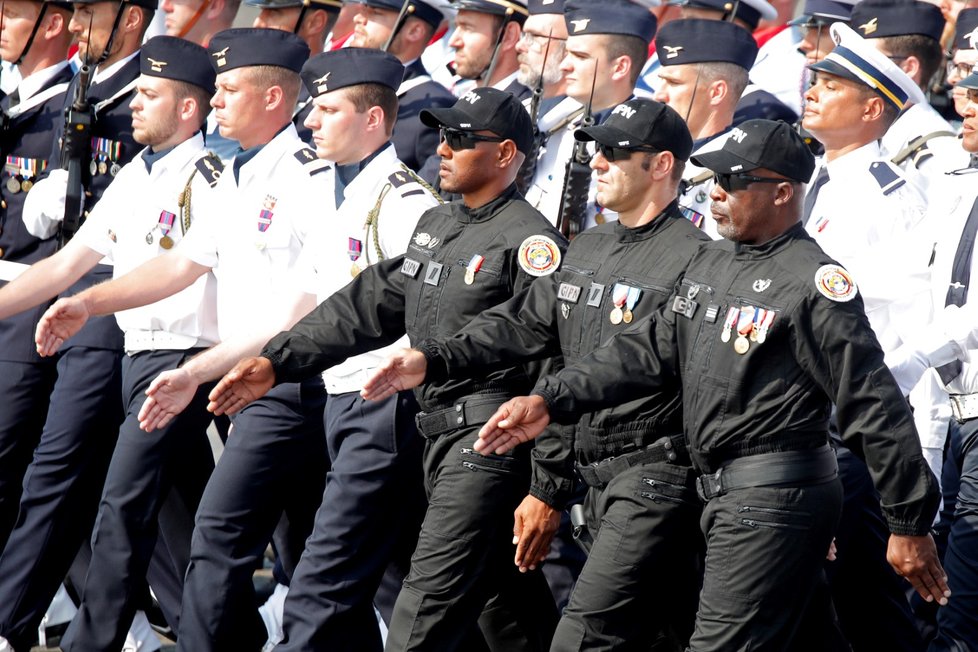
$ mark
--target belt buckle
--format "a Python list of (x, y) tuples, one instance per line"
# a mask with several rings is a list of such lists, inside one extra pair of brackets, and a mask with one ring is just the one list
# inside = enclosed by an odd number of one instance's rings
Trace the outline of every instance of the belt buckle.
[(714, 473), (701, 475), (698, 479), (698, 486), (703, 500), (707, 501), (724, 493), (723, 487), (722, 476), (722, 467)]

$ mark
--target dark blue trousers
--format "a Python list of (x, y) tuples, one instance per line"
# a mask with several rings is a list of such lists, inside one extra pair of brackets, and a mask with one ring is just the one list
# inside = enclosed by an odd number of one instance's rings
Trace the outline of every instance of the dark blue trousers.
[(50, 409), (32, 462), (24, 478), (20, 510), (15, 527), (0, 558), (0, 632), (16, 649), (29, 648), (41, 619), (81, 546), (90, 536), (108, 464), (122, 420), (120, 351), (75, 346), (62, 351), (57, 362), (58, 379), (50, 396)]
[(43, 429), (48, 410), (48, 402), (56, 376), (55, 360), (45, 360), (37, 363), (5, 361), (0, 361), (0, 394), (3, 398), (3, 408), (0, 412), (0, 549), (1, 551), (15, 523), (19, 509), (23, 478)]
[(944, 560), (944, 565), (952, 595), (947, 606), (939, 608), (937, 614), (937, 635), (929, 647), (929, 652), (969, 652), (978, 649), (978, 418), (959, 425), (961, 447), (956, 456), (956, 467), (960, 474), (960, 482)]
[[(275, 649), (284, 651), (379, 652), (383, 648), (373, 606), (374, 596), (388, 619), (410, 561), (426, 505), (421, 464), (422, 440), (417, 433), (414, 420), (418, 407), (411, 392), (403, 392), (380, 403), (365, 401), (355, 392), (328, 396), (324, 422), (331, 464), (322, 504), (317, 514), (315, 526), (292, 581), (285, 608), (285, 641)], [(386, 571), (394, 580), (385, 584), (396, 590), (377, 594)]]
[(842, 514), (836, 534), (837, 559), (825, 566), (840, 625), (854, 652), (875, 652), (879, 650), (917, 652), (924, 649), (925, 645), (917, 627), (904, 590), (905, 583), (893, 570), (886, 559), (889, 532), (880, 510), (879, 497), (872, 483), (866, 464), (847, 448), (839, 444), (837, 451), (840, 478), (843, 484), (843, 501)]
[(266, 630), (258, 613), (252, 575), (284, 511), (298, 548), (308, 538), (323, 494), (328, 463), (323, 424), (325, 393), (320, 377), (300, 384), (289, 383), (276, 386), (265, 397), (250, 404), (232, 420), (232, 428), (225, 448), (206, 487), (198, 509), (184, 591), (177, 648), (189, 652), (243, 652), (260, 649), (266, 639)]
[[(182, 577), (189, 559), (189, 548), (194, 514), (213, 466), (213, 455), (205, 433), (211, 416), (206, 410), (207, 396), (214, 383), (201, 387), (189, 406), (164, 428), (147, 433), (139, 428), (138, 413), (146, 399), (145, 390), (161, 372), (177, 367), (199, 350), (186, 351), (147, 351), (123, 358), (123, 397), (126, 414), (109, 468), (92, 539), (92, 556), (82, 595), (82, 605), (61, 643), (63, 649), (103, 650), (114, 652), (121, 649), (131, 623), (157, 541), (158, 530), (162, 529), (178, 577)], [(179, 594), (175, 603), (168, 603), (168, 593), (158, 594), (165, 613), (180, 614)], [(178, 504), (161, 513), (164, 503), (169, 500)]]

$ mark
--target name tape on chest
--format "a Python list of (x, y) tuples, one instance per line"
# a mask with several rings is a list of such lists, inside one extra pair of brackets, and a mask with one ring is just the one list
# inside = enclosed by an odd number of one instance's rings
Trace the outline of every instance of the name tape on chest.
[(561, 283), (558, 289), (558, 299), (570, 303), (577, 303), (581, 293), (581, 287), (567, 283)]
[(561, 259), (561, 252), (555, 241), (545, 235), (534, 235), (526, 238), (520, 246), (518, 253), (518, 261), (522, 270), (532, 276), (539, 277), (546, 276), (554, 272), (559, 267)]

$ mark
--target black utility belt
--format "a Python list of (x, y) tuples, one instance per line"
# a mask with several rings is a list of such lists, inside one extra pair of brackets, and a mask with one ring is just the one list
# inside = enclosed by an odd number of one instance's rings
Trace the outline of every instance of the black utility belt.
[(733, 490), (757, 487), (800, 486), (819, 484), (836, 478), (838, 474), (838, 465), (835, 451), (826, 444), (816, 449), (808, 450), (765, 453), (734, 459), (724, 464), (716, 472), (699, 476), (697, 480), (697, 490), (701, 499), (708, 500)]
[(585, 465), (577, 464), (576, 468), (582, 480), (590, 487), (601, 489), (608, 485), (612, 479), (629, 468), (646, 464), (660, 462), (665, 462), (681, 465), (686, 465), (690, 463), (684, 436), (680, 435), (663, 437), (643, 449), (626, 454), (612, 457), (590, 464)]
[(471, 395), (455, 401), (452, 407), (430, 412), (421, 412), (416, 417), (416, 423), (421, 435), (427, 439), (431, 439), (467, 426), (479, 425), (484, 423), (495, 413), (498, 408), (511, 398), (510, 396), (492, 395)]

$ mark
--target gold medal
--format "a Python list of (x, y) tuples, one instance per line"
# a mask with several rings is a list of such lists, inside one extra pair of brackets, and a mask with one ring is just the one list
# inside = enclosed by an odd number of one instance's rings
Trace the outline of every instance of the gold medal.
[(466, 269), (464, 278), (464, 282), (468, 285), (473, 285), (475, 278), (475, 273), (470, 269)]
[(8, 178), (6, 183), (6, 187), (9, 192), (16, 194), (21, 190), (21, 183), (16, 177), (12, 176)]
[(612, 324), (617, 325), (622, 322), (624, 317), (622, 309), (619, 307), (615, 307), (610, 314), (610, 320)]
[(164, 235), (159, 242), (160, 245), (163, 249), (168, 250), (172, 248), (174, 244), (173, 240), (168, 235)]
[(97, 166), (99, 174), (106, 174), (108, 170), (108, 164), (104, 161), (100, 161)]
[(358, 276), (361, 271), (359, 267), (355, 262), (351, 267), (351, 276), (354, 277)]
[(758, 329), (756, 323), (753, 328), (751, 330), (749, 336), (750, 341), (755, 342), (759, 341), (758, 340)]
[(633, 319), (633, 314), (631, 310), (627, 309), (623, 312), (622, 321), (626, 324), (630, 324)]
[(734, 345), (734, 349), (738, 354), (743, 355), (748, 351), (750, 347), (750, 343), (747, 337), (740, 335), (735, 341)]
[(22, 187), (23, 192), (27, 193), (31, 190), (33, 186), (33, 182), (29, 179), (25, 179), (21, 184), (21, 189)]

